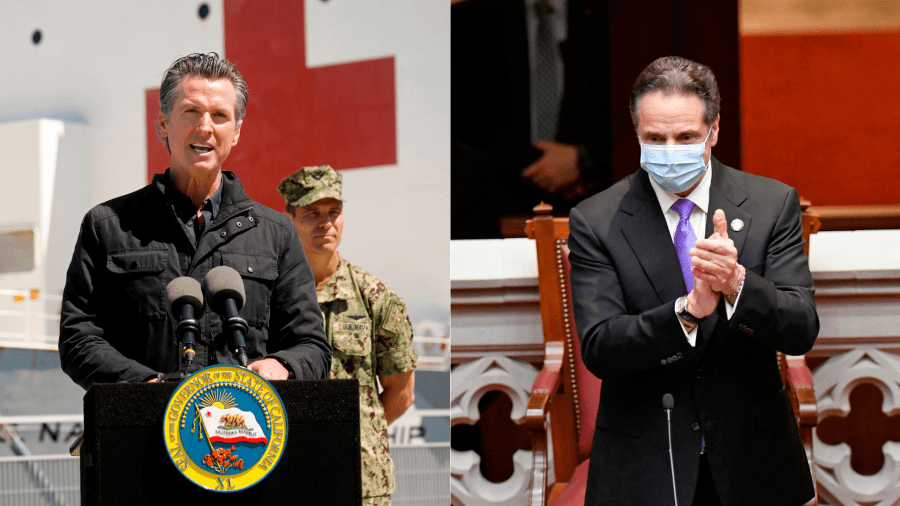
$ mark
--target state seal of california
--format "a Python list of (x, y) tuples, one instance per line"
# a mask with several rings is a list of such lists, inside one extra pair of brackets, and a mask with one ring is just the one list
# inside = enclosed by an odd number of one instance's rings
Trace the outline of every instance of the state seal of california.
[(163, 425), (164, 440), (168, 454), (174, 464), (187, 479), (203, 488), (220, 492), (234, 492), (253, 486), (267, 476), (280, 460), (287, 440), (288, 427), (286, 411), (280, 396), (266, 380), (253, 371), (232, 365), (215, 365), (201, 369), (184, 380), (173, 393), (167, 405)]

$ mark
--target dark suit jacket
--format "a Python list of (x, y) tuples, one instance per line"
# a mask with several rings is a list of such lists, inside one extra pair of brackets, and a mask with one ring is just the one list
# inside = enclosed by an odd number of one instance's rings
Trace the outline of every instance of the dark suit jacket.
[(672, 436), (679, 504), (691, 504), (696, 484), (703, 433), (715, 485), (723, 502), (730, 505), (800, 505), (814, 496), (811, 477), (791, 406), (781, 381), (775, 351), (801, 355), (812, 347), (820, 328), (813, 298), (814, 287), (803, 248), (799, 202), (796, 190), (773, 180), (737, 171), (713, 160), (706, 237), (713, 233), (712, 214), (722, 208), (730, 225), (735, 218), (744, 221), (742, 231), (727, 230), (739, 253), (738, 260), (746, 269), (746, 280), (734, 315), (727, 320), (722, 299), (716, 312), (701, 321), (696, 349), (689, 345), (674, 312), (674, 300), (687, 293), (673, 243), (647, 175), (642, 169), (573, 209), (570, 216), (571, 280), (576, 321), (586, 367), (603, 381), (587, 485), (586, 504), (635, 505), (668, 504), (673, 501), (666, 418), (661, 402), (664, 393), (673, 393)]
[[(529, 214), (542, 199), (552, 203), (557, 211), (567, 211), (572, 203), (542, 192), (521, 178), (521, 172), (542, 154), (531, 145), (529, 55), (524, 0), (467, 0), (451, 7), (451, 61), (452, 97), (451, 134), (455, 142), (488, 158), (492, 177), (488, 181), (481, 167), (464, 163), (467, 159), (453, 155), (453, 179), (469, 186), (454, 189), (452, 200), (454, 222), (465, 207), (488, 200), (494, 202), (500, 214)], [(608, 12), (606, 3), (599, 0), (569, 0), (567, 10), (568, 35), (561, 47), (565, 76), (556, 141), (583, 146), (591, 163), (583, 168), (582, 181), (595, 182), (601, 190), (611, 183), (611, 157)], [(478, 178), (478, 184), (468, 184), (474, 178)]]

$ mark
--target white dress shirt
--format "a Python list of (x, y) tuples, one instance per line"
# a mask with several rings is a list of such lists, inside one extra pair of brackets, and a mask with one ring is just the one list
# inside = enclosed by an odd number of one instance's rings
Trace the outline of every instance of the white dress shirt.
[[(704, 238), (713, 233), (706, 234), (706, 221), (709, 210), (709, 195), (712, 176), (711, 162), (707, 162), (706, 170), (699, 184), (686, 198), (695, 204), (690, 217), (690, 223), (697, 238)], [(680, 217), (679, 213), (672, 208), (673, 203), (683, 198), (664, 189), (651, 177), (649, 178), (668, 226), (669, 232), (674, 244), (674, 236)], [(698, 327), (694, 327), (689, 333), (682, 325), (686, 337), (691, 346), (695, 347)], [(731, 319), (741, 294), (739, 294), (733, 306), (725, 301), (727, 318)]]

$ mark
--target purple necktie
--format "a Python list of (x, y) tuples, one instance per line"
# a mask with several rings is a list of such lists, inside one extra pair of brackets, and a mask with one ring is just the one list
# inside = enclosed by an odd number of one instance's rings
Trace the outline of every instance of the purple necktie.
[[(692, 264), (689, 251), (695, 244), (696, 240), (696, 236), (690, 222), (690, 216), (696, 204), (686, 199), (680, 199), (672, 205), (672, 209), (679, 213), (680, 217), (674, 236), (674, 243), (681, 267), (683, 277), (688, 293), (693, 289), (694, 277), (691, 271)], [(705, 452), (705, 436), (701, 435), (701, 453)]]
[(674, 236), (674, 244), (681, 267), (683, 277), (688, 294), (693, 289), (694, 277), (691, 271), (692, 264), (689, 252), (694, 245), (697, 239), (693, 229), (690, 223), (690, 215), (696, 204), (686, 199), (680, 199), (672, 205), (672, 209), (679, 213), (680, 217)]

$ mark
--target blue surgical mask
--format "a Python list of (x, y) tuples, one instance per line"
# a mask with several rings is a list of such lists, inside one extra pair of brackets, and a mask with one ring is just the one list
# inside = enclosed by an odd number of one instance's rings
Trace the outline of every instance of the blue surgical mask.
[(703, 159), (706, 143), (711, 133), (711, 127), (706, 138), (702, 142), (694, 144), (678, 145), (646, 144), (640, 141), (641, 151), (640, 164), (661, 187), (672, 193), (680, 193), (689, 189), (702, 178), (706, 170), (706, 164)]

